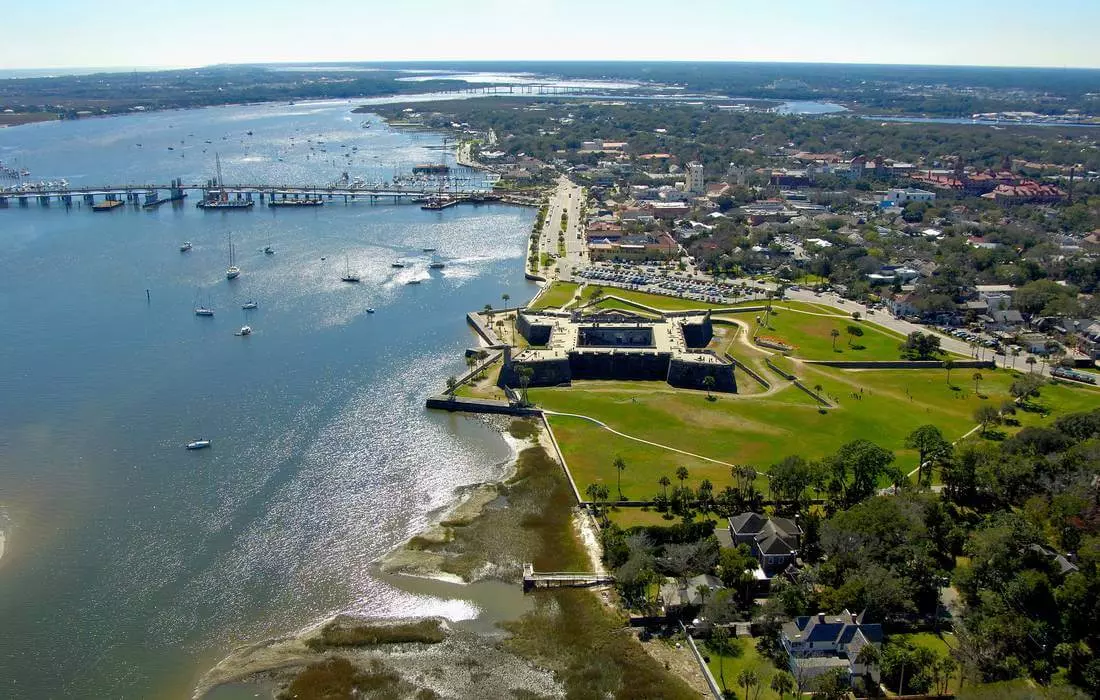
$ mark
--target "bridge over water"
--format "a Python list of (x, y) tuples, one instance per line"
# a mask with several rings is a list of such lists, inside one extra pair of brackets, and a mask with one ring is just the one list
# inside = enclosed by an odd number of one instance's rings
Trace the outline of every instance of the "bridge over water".
[(167, 184), (131, 184), (93, 185), (78, 187), (41, 186), (0, 190), (0, 207), (9, 206), (12, 202), (24, 207), (33, 201), (45, 207), (56, 201), (70, 207), (76, 201), (92, 206), (97, 199), (109, 201), (126, 201), (145, 206), (156, 206), (163, 203), (182, 200), (190, 194), (200, 193), (204, 201), (214, 195), (224, 199), (267, 202), (303, 200), (307, 199), (352, 202), (358, 201), (375, 202), (379, 201), (410, 202), (441, 195), (459, 201), (492, 201), (500, 198), (493, 194), (489, 187), (447, 186), (434, 182), (407, 184), (354, 185), (342, 184), (317, 185), (311, 184), (243, 184), (212, 186), (208, 183), (200, 184), (185, 184), (178, 180)]

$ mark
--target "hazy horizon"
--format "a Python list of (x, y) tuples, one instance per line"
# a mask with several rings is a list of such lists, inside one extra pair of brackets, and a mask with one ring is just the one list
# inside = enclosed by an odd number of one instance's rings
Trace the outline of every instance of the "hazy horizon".
[[(0, 47), (0, 69), (41, 71), (98, 68), (165, 68), (230, 64), (291, 63), (513, 61), (655, 61), (1064, 68), (1100, 69), (1100, 50), (1091, 33), (1100, 23), (1100, 4), (1090, 0), (1065, 0), (1040, 6), (1025, 0), (1002, 0), (993, 13), (986, 5), (930, 0), (889, 13), (858, 0), (793, 0), (778, 6), (714, 0), (701, 0), (674, 8), (656, 0), (592, 3), (581, 0), (469, 0), (462, 4), (425, 0), (412, 4), (333, 1), (308, 12), (289, 0), (231, 4), (196, 0), (184, 10), (167, 0), (147, 0), (139, 14), (118, 0), (103, 0), (90, 13), (80, 0), (47, 0), (5, 8), (6, 39)], [(42, 21), (43, 15), (78, 18), (79, 27)]]

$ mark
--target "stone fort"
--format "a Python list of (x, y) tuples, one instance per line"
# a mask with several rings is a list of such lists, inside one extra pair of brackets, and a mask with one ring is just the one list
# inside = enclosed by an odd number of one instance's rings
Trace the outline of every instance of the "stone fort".
[(671, 313), (653, 317), (617, 310), (605, 310), (594, 313), (551, 311), (517, 313), (516, 328), (530, 346), (512, 354), (507, 350), (500, 380), (503, 385), (520, 386), (517, 369), (525, 366), (533, 370), (528, 386), (551, 386), (567, 384), (576, 379), (643, 380), (662, 380), (673, 386), (704, 390), (706, 377), (714, 377), (713, 391), (737, 392), (733, 365), (705, 349), (714, 336), (709, 312)]

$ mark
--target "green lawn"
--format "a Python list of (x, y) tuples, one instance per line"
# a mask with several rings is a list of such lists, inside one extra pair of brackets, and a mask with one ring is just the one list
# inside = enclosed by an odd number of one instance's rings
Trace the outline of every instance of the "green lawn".
[[(676, 297), (652, 294), (610, 286), (601, 287), (595, 283), (589, 283), (585, 290), (583, 297), (584, 302), (591, 301), (597, 288), (601, 288), (605, 296), (614, 296), (660, 310), (671, 311), (678, 311), (698, 309), (728, 308), (730, 305), (708, 303)], [(751, 301), (750, 306), (758, 303)], [(736, 305), (745, 305), (744, 302)]]
[[(716, 401), (707, 401), (705, 392), (678, 390), (658, 382), (577, 382), (573, 387), (530, 389), (530, 398), (543, 408), (593, 417), (621, 432), (723, 462), (750, 465), (763, 470), (788, 455), (797, 454), (809, 459), (825, 457), (846, 442), (865, 437), (896, 453), (899, 466), (914, 468), (917, 454), (904, 448), (904, 439), (914, 428), (927, 423), (937, 425), (949, 440), (957, 440), (973, 428), (973, 411), (985, 402), (997, 406), (1009, 398), (1010, 372), (984, 370), (980, 396), (975, 395), (970, 370), (954, 370), (949, 388), (944, 370), (847, 370), (801, 365), (795, 371), (811, 387), (818, 384), (838, 406), (822, 414), (808, 395), (773, 374), (766, 377), (780, 388), (769, 395), (719, 395)], [(628, 468), (620, 477), (626, 498), (650, 498), (656, 493), (661, 475), (674, 476), (677, 466), (687, 466), (693, 487), (706, 477), (719, 489), (731, 482), (728, 467), (617, 436), (586, 420), (561, 416), (548, 417), (581, 492), (591, 482), (604, 482), (617, 496), (614, 457), (621, 454)], [(1055, 415), (1100, 407), (1100, 391), (1049, 384), (1033, 404), (1045, 411), (1021, 411), (1017, 417), (1023, 426), (1050, 423)]]
[(530, 305), (529, 308), (537, 310), (548, 308), (556, 308), (571, 301), (578, 287), (578, 284), (556, 281), (538, 297), (534, 304)]
[(658, 314), (634, 303), (629, 301), (625, 301), (615, 298), (604, 298), (592, 306), (586, 307), (589, 309), (593, 308), (604, 309), (624, 310), (634, 313), (657, 318)]
[(507, 400), (507, 395), (497, 384), (503, 363), (500, 359), (489, 366), (481, 379), (475, 378), (459, 386), (455, 392), (455, 396), (470, 398), (484, 398), (502, 400)]
[[(820, 360), (868, 360), (875, 361), (900, 359), (899, 345), (905, 338), (878, 326), (846, 317), (815, 315), (821, 312), (804, 313), (775, 304), (767, 327), (760, 329), (759, 335), (779, 340), (794, 348), (790, 355), (798, 358)], [(847, 330), (851, 325), (864, 331), (861, 337), (848, 336)], [(831, 336), (832, 329), (840, 333), (834, 342)]]
[(701, 651), (709, 657), (708, 667), (721, 688), (733, 691), (739, 698), (743, 696), (744, 688), (736, 683), (741, 670), (752, 670), (760, 680), (759, 692), (759, 700), (779, 700), (779, 696), (770, 687), (771, 678), (780, 671), (775, 665), (758, 653), (753, 639), (737, 638), (730, 641), (739, 650), (733, 655), (719, 655), (712, 652), (702, 640), (695, 640)]

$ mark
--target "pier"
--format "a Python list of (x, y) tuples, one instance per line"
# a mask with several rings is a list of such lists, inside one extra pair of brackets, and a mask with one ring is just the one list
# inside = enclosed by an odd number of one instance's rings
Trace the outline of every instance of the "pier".
[(200, 201), (205, 201), (213, 195), (225, 200), (268, 203), (276, 207), (315, 206), (319, 203), (341, 202), (347, 204), (359, 202), (373, 203), (429, 203), (438, 199), (441, 191), (448, 202), (463, 203), (503, 202), (527, 205), (526, 201), (513, 201), (486, 188), (456, 187), (440, 188), (438, 184), (429, 182), (416, 185), (388, 185), (368, 186), (293, 184), (286, 185), (244, 184), (213, 186), (208, 182), (201, 184), (185, 184), (178, 179), (166, 184), (143, 184), (99, 185), (79, 187), (14, 187), (0, 190), (0, 208), (14, 203), (25, 208), (33, 200), (43, 207), (56, 201), (67, 207), (73, 206), (74, 200), (93, 207), (99, 202), (128, 202), (138, 207), (152, 208), (164, 203), (181, 201), (191, 193), (200, 193)]
[(523, 567), (523, 592), (539, 589), (570, 587), (587, 587), (614, 583), (614, 578), (608, 575), (604, 575), (588, 572), (535, 572), (531, 563), (525, 563)]

